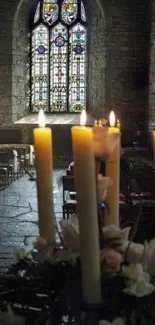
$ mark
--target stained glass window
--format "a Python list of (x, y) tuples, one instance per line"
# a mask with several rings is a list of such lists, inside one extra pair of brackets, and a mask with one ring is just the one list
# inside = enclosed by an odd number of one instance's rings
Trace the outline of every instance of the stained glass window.
[(61, 11), (62, 19), (66, 24), (70, 24), (75, 21), (75, 20), (77, 16), (77, 11), (78, 9), (77, 4), (77, 0), (64, 0), (63, 2)]
[(37, 111), (41, 104), (45, 108), (43, 109), (47, 110), (49, 105), (48, 101), (49, 85), (49, 48), (48, 31), (47, 27), (42, 24), (40, 24), (33, 30), (32, 35), (32, 92), (31, 96), (33, 111)]
[(57, 0), (45, 0), (43, 4), (43, 18), (47, 23), (51, 25), (53, 23), (58, 19), (58, 7)]
[(69, 107), (70, 111), (80, 111), (85, 108), (85, 86), (86, 88), (85, 80), (85, 76), (86, 54), (85, 56), (86, 48), (86, 31), (85, 27), (79, 24), (75, 25), (70, 31), (70, 69), (69, 76), (70, 80), (69, 89)]
[(78, 112), (86, 108), (86, 55), (87, 43), (86, 14), (83, 1), (79, 0), (40, 0), (37, 5), (35, 14), (33, 18), (33, 23), (31, 37), (31, 108), (34, 113), (42, 107), (45, 111), (52, 112)]

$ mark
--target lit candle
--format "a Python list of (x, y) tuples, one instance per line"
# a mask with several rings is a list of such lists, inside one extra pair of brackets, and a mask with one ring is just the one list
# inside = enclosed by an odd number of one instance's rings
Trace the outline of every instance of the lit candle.
[(108, 133), (111, 134), (119, 134), (118, 138), (117, 138), (115, 146), (113, 151), (109, 158), (107, 159), (106, 164), (106, 176), (110, 177), (113, 183), (108, 189), (107, 194), (107, 202), (109, 206), (110, 211), (108, 216), (106, 216), (105, 221), (105, 225), (113, 224), (114, 225), (119, 226), (119, 198), (120, 178), (120, 129), (115, 127), (115, 115), (113, 111), (111, 111), (110, 116), (110, 126), (112, 126), (108, 128)]
[(38, 204), (39, 222), (39, 226), (40, 236), (44, 238), (50, 242), (54, 241), (55, 237), (55, 226), (54, 217), (53, 194), (53, 181), (52, 177), (53, 172), (52, 149), (52, 132), (50, 128), (45, 128), (45, 117), (42, 108), (39, 113), (39, 128), (34, 128), (34, 134), (35, 152), (36, 158), (35, 165), (36, 163), (37, 183)]
[(155, 129), (152, 133), (153, 137), (153, 149), (154, 161), (154, 165), (155, 163)]
[(120, 123), (119, 118), (117, 121), (117, 128), (119, 128), (119, 130), (121, 126)]
[(72, 133), (73, 153), (75, 168), (75, 180), (77, 195), (77, 206), (80, 230), (80, 253), (81, 259), (82, 275), (83, 295), (85, 302), (90, 303), (96, 303), (100, 302), (101, 298), (100, 269), (100, 260), (99, 237), (98, 223), (97, 206), (96, 186), (95, 173), (95, 162), (93, 148), (93, 136), (92, 129), (84, 126), (86, 122), (82, 121), (82, 116), (86, 121), (86, 114), (84, 110), (81, 115), (81, 126), (72, 127)]
[(98, 125), (98, 123), (96, 119), (94, 125), (96, 128)]
[(99, 127), (102, 127), (102, 122), (100, 118), (99, 123)]

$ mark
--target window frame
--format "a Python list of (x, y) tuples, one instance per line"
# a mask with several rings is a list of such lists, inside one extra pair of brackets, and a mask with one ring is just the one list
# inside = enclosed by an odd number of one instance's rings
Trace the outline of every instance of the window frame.
[[(82, 112), (80, 111), (70, 111), (69, 108), (69, 38), (69, 32), (72, 28), (72, 27), (77, 25), (78, 24), (82, 25), (86, 30), (86, 51), (85, 72), (85, 99), (86, 105), (85, 109), (87, 110), (87, 88), (88, 90), (87, 83), (87, 70), (88, 48), (88, 30), (87, 15), (87, 11), (85, 3), (85, 0), (77, 0), (78, 4), (78, 8), (77, 15), (76, 19), (70, 24), (65, 24), (63, 20), (61, 18), (61, 11), (59, 8), (58, 15), (58, 19), (53, 23), (51, 25), (46, 22), (42, 17), (43, 8), (43, 4), (44, 0), (37, 0), (34, 5), (33, 8), (30, 21), (30, 43), (29, 41), (30, 47), (29, 51), (30, 63), (30, 73), (29, 71), (30, 79), (30, 101), (29, 105), (30, 109), (30, 112), (34, 114), (38, 114), (38, 112), (34, 112), (32, 108), (32, 82), (31, 84), (32, 76), (32, 34), (34, 29), (41, 24), (42, 24), (48, 28), (49, 32), (49, 60), (50, 58), (50, 52), (51, 48), (50, 35), (53, 28), (60, 23), (66, 27), (67, 28), (68, 36), (68, 45), (67, 50), (68, 48), (67, 58), (68, 62), (67, 69), (67, 110), (63, 111), (50, 111), (50, 78), (49, 79), (49, 86), (48, 103), (49, 103), (48, 107), (48, 111), (46, 111), (46, 114), (79, 114)], [(86, 22), (83, 21), (81, 17), (81, 2), (83, 2), (84, 7), (86, 14)], [(34, 17), (39, 3), (40, 1), (40, 16), (37, 22), (34, 23)], [(63, 3), (63, 0), (57, 0), (60, 9)], [(50, 75), (50, 63), (48, 68), (49, 68), (48, 73), (50, 77)]]

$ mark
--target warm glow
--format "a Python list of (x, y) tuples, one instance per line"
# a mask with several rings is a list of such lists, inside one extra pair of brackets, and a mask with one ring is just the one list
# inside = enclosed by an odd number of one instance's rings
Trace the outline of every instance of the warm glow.
[(87, 117), (86, 115), (86, 111), (84, 110), (82, 110), (80, 118), (80, 124), (81, 126), (85, 126)]
[(113, 127), (115, 126), (115, 120), (116, 122), (115, 115), (115, 114), (112, 110), (110, 113), (109, 120), (110, 126)]
[(38, 123), (40, 128), (44, 128), (45, 126), (45, 115), (43, 109), (40, 109), (38, 119)]

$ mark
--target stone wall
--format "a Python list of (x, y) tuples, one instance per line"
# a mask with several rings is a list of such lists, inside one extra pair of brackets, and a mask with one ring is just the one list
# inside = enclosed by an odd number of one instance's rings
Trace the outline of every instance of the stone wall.
[(117, 111), (124, 129), (130, 129), (135, 133), (137, 129), (146, 130), (147, 104), (147, 60), (149, 32), (148, 27), (148, 0), (114, 0), (116, 1), (103, 0), (106, 23), (106, 101), (106, 106), (109, 108), (113, 108)]
[(12, 23), (12, 19), (14, 8), (13, 9), (14, 3), (12, 0), (11, 5), (11, 7), (9, 3), (10, 2), (2, 1), (0, 3), (0, 45), (1, 43), (0, 52), (0, 125), (6, 126), (10, 126), (12, 123), (12, 81), (11, 83), (12, 77)]
[(151, 0), (150, 9), (150, 23), (151, 27), (150, 44), (150, 60), (149, 79), (149, 99), (148, 116), (148, 120), (149, 138), (152, 148), (152, 130), (155, 129), (155, 71), (154, 73), (155, 69), (155, 0)]
[(16, 9), (13, 22), (12, 37), (12, 123), (27, 115), (29, 111), (29, 97), (30, 93), (29, 88), (30, 84), (29, 83), (29, 70), (30, 72), (29, 65), (30, 59), (29, 55), (30, 43), (29, 37), (28, 14), (29, 10), (28, 1), (26, 0), (22, 3), (22, 6)]
[[(129, 129), (135, 135), (137, 129), (146, 132), (148, 122), (155, 121), (155, 116), (153, 106), (155, 93), (154, 80), (154, 41), (151, 42), (151, 74), (150, 72), (149, 121), (147, 117), (148, 93), (147, 79), (149, 44), (149, 20), (148, 16), (149, 10), (149, 0), (85, 0), (88, 14), (88, 50), (87, 73), (87, 84), (88, 88), (87, 99), (87, 108), (91, 114), (97, 118), (107, 116), (110, 109), (114, 109), (117, 113), (125, 130)], [(0, 41), (1, 45), (0, 54), (0, 127), (14, 127), (13, 122), (29, 113), (28, 82), (27, 76), (29, 60), (28, 53), (28, 14), (32, 5), (35, 0), (0, 0)], [(23, 128), (23, 138), (25, 142), (29, 141), (29, 129)], [(152, 18), (152, 41), (154, 36), (155, 24)], [(152, 7), (155, 12), (154, 0), (152, 0)]]
[(105, 63), (106, 65), (105, 59), (106, 55), (105, 38), (105, 20), (104, 13), (101, 9), (96, 1), (92, 0), (89, 2), (88, 13), (89, 18), (88, 23), (88, 110), (91, 115), (97, 118), (104, 117), (106, 115), (105, 102)]

